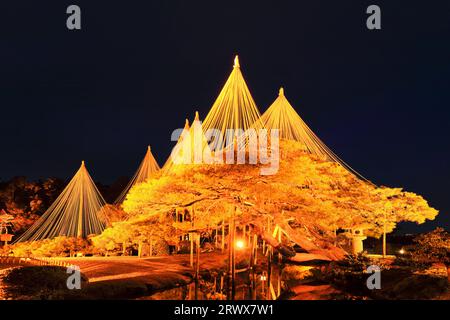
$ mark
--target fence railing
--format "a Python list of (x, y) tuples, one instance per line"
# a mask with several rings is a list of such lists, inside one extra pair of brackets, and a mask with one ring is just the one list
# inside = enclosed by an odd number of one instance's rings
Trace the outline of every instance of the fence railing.
[(0, 256), (0, 264), (13, 265), (27, 265), (50, 266), (55, 266), (68, 267), (73, 264), (58, 259), (46, 257), (26, 257), (4, 256)]

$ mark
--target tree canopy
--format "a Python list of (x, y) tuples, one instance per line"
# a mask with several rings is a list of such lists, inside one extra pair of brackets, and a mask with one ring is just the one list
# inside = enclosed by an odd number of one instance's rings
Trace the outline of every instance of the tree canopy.
[(279, 221), (288, 221), (292, 227), (319, 231), (326, 234), (330, 234), (337, 229), (365, 228), (369, 235), (380, 236), (385, 225), (387, 232), (391, 232), (399, 222), (408, 221), (419, 223), (434, 219), (438, 211), (430, 207), (425, 199), (419, 195), (398, 188), (378, 187), (359, 179), (337, 163), (323, 160), (306, 152), (303, 145), (299, 142), (283, 140), (280, 144), (281, 152), (280, 168), (276, 175), (269, 176), (259, 175), (259, 165), (185, 165), (183, 170), (171, 175), (160, 175), (131, 189), (123, 205), (124, 210), (129, 214), (128, 221), (121, 223), (129, 226), (169, 214), (177, 208), (192, 208), (193, 216), (189, 223), (169, 222), (175, 229), (202, 229), (215, 228), (234, 213), (239, 223), (254, 223), (263, 225), (269, 216), (274, 217)]

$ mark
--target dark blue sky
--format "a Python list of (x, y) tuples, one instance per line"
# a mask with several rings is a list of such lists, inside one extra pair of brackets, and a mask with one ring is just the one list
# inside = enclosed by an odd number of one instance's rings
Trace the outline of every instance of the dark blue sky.
[[(171, 149), (170, 135), (172, 130), (182, 126), (186, 117), (193, 118), (195, 109), (205, 116), (231, 70), (234, 55), (239, 54), (244, 75), (262, 113), (275, 98), (279, 85), (284, 86), (288, 98), (303, 118), (331, 149), (363, 175), (378, 184), (401, 187), (422, 195), (441, 212), (436, 222), (427, 224), (426, 230), (440, 224), (450, 228), (448, 186), (450, 179), (448, 134), (450, 114), (450, 1), (394, 1), (163, 1), (17, 1), (0, 4), (0, 102), (1, 114), (0, 137), (0, 178), (4, 180), (20, 174), (33, 178), (53, 176), (68, 178), (74, 173), (83, 158), (95, 180), (110, 184), (119, 177), (133, 174), (149, 143), (161, 165)], [(369, 31), (365, 25), (367, 5), (376, 3), (382, 8), (382, 31)], [(82, 9), (82, 31), (66, 30), (66, 6), (77, 3)]]

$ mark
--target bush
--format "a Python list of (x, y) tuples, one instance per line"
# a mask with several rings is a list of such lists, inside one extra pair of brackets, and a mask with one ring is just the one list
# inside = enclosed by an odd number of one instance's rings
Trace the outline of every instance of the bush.
[(153, 250), (153, 255), (159, 256), (163, 255), (167, 255), (170, 253), (169, 246), (167, 242), (163, 240), (158, 240), (160, 241), (156, 241), (153, 245), (152, 252)]
[(47, 239), (36, 241), (18, 243), (11, 246), (8, 248), (12, 252), (14, 256), (21, 257), (37, 256), (38, 257), (66, 257), (76, 252), (91, 253), (91, 246), (89, 241), (81, 238), (60, 236), (53, 239)]
[(443, 263), (448, 267), (450, 264), (450, 234), (441, 228), (438, 228), (433, 231), (426, 234), (421, 235), (415, 238), (414, 241), (416, 244), (413, 254), (414, 259), (423, 261), (427, 263), (438, 262)]

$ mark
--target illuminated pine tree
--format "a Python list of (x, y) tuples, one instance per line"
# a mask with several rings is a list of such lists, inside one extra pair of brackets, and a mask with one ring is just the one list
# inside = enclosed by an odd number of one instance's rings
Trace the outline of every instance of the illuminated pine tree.
[(283, 88), (280, 88), (278, 97), (264, 113), (261, 118), (265, 128), (268, 130), (279, 129), (279, 137), (282, 139), (298, 141), (302, 144), (307, 152), (323, 160), (330, 161), (338, 163), (349, 171), (363, 180), (367, 180), (336, 155), (333, 151), (328, 148), (303, 120), (290, 103), (285, 96)]
[(160, 170), (160, 168), (151, 151), (150, 145), (148, 146), (147, 151), (144, 158), (140, 164), (138, 169), (125, 188), (115, 201), (114, 204), (121, 204), (125, 199), (130, 189), (136, 184), (144, 182), (154, 174)]
[(200, 120), (198, 112), (196, 112), (192, 126), (189, 126), (189, 122), (186, 118), (185, 126), (180, 135), (176, 144), (172, 150), (171, 154), (162, 169), (164, 175), (179, 171), (178, 169), (183, 168), (187, 165), (194, 165), (204, 163), (211, 163), (212, 159), (212, 155), (202, 127), (202, 123)]
[(245, 131), (252, 128), (257, 130), (263, 128), (263, 125), (260, 118), (260, 113), (243, 77), (240, 66), (238, 56), (236, 56), (234, 62), (233, 70), (220, 93), (203, 122), (203, 128), (205, 132), (211, 129), (220, 130), (220, 139), (215, 142), (210, 149), (217, 150), (228, 146), (235, 141), (236, 133), (228, 130), (241, 130)]
[(83, 161), (78, 171), (63, 191), (38, 221), (29, 228), (16, 242), (31, 241), (46, 239), (52, 239), (59, 236), (76, 237), (86, 238), (90, 234), (100, 234), (104, 229), (106, 225), (106, 217), (104, 213), (104, 207), (106, 203), (89, 174)]

